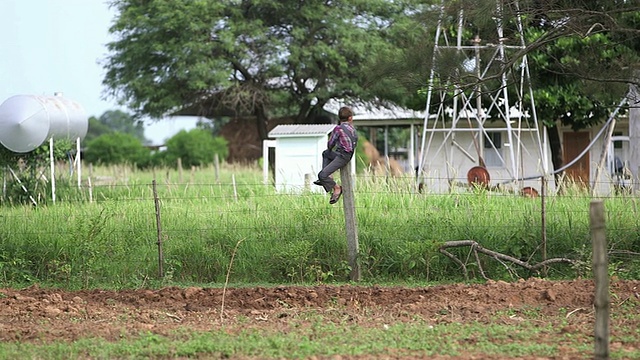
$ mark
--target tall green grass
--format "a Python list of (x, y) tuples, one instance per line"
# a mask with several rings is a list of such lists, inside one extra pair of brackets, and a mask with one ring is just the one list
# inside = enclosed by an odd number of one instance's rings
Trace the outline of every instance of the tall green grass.
[[(156, 286), (178, 283), (224, 284), (234, 248), (240, 243), (231, 268), (230, 281), (236, 284), (263, 283), (298, 283), (344, 281), (348, 280), (347, 249), (342, 203), (330, 205), (325, 194), (305, 190), (298, 194), (277, 194), (272, 185), (263, 185), (260, 169), (225, 166), (218, 174), (211, 168), (184, 173), (180, 184), (177, 170), (165, 169), (154, 172), (94, 168), (92, 177), (102, 171), (111, 176), (110, 184), (78, 187), (60, 180), (57, 202), (35, 206), (4, 206), (0, 208), (0, 286), (18, 286), (36, 282), (72, 288), (108, 287), (112, 288)], [(532, 263), (543, 260), (541, 213), (541, 200), (477, 190), (452, 194), (424, 194), (413, 191), (414, 185), (412, 178), (377, 178), (365, 173), (356, 179), (356, 209), (363, 280), (374, 282), (421, 281), (457, 281), (464, 278), (460, 267), (437, 250), (441, 244), (454, 240), (474, 240), (486, 248)], [(574, 265), (555, 264), (544, 274), (538, 274), (482, 256), (478, 265), (467, 248), (451, 249), (467, 265), (472, 277), (480, 278), (479, 266), (492, 278), (509, 280), (517, 277), (540, 276), (567, 278), (588, 274), (590, 261), (589, 196), (548, 196), (546, 203), (546, 258), (565, 257), (577, 260)], [(620, 277), (639, 278), (640, 228), (637, 211), (637, 199), (632, 197), (613, 197), (605, 200), (608, 238), (612, 257), (612, 270)], [(161, 236), (159, 240), (152, 182), (155, 178), (160, 206)], [(162, 246), (163, 262), (159, 262), (159, 241)]]

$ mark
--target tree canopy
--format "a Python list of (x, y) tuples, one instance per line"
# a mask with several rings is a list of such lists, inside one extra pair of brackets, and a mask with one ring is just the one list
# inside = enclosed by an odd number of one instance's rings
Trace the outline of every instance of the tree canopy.
[(132, 115), (120, 110), (108, 110), (102, 114), (99, 118), (91, 117), (89, 119), (88, 131), (84, 141), (88, 142), (104, 134), (112, 132), (119, 132), (129, 134), (133, 136), (142, 142), (147, 142), (144, 133), (144, 123), (135, 119)]
[(562, 8), (551, 2), (542, 2), (540, 8), (528, 8), (530, 13), (527, 30), (527, 40), (530, 45), (529, 56), (535, 79), (536, 99), (540, 105), (538, 110), (552, 123), (557, 120), (576, 129), (587, 127), (602, 120), (627, 93), (629, 84), (636, 82), (634, 72), (640, 69), (640, 3), (622, 0), (565, 1)]
[[(438, 35), (438, 52), (429, 54), (405, 52), (406, 56), (414, 58), (405, 62), (411, 65), (423, 60), (437, 75), (431, 83), (423, 67), (397, 67), (405, 79), (424, 79), (423, 94), (431, 90), (448, 95), (431, 102), (432, 112), (442, 105), (439, 101), (453, 98), (454, 90), (472, 94), (475, 89), (483, 89), (480, 97), (483, 108), (490, 108), (489, 103), (495, 100), (494, 93), (506, 85), (501, 82), (502, 75), (508, 74), (507, 89), (511, 92), (520, 87), (516, 78), (521, 61), (526, 57), (530, 73), (529, 82), (532, 86), (537, 116), (549, 130), (552, 158), (556, 169), (562, 166), (562, 152), (557, 125), (569, 126), (575, 130), (586, 128), (603, 122), (626, 95), (630, 84), (638, 83), (637, 71), (640, 67), (640, 3), (636, 1), (618, 0), (566, 0), (562, 1), (546, 0), (452, 0), (440, 2), (440, 7), (430, 8), (419, 14), (424, 24), (440, 24)], [(479, 69), (472, 60), (476, 45), (486, 46), (488, 56), (477, 55), (482, 65), (495, 59), (495, 45), (503, 43), (508, 48), (509, 56), (499, 55), (498, 65), (481, 75), (469, 68)], [(530, 99), (526, 92), (521, 101), (525, 108)], [(397, 65), (394, 60), (389, 59), (391, 66)], [(511, 93), (509, 99), (519, 99)]]
[[(291, 115), (299, 122), (311, 122), (325, 103), (332, 98), (348, 98), (388, 100), (417, 109), (424, 108), (424, 98), (417, 96), (419, 88), (425, 86), (433, 60), (447, 63), (432, 56), (434, 33), (439, 20), (451, 36), (456, 36), (457, 16), (463, 11), (468, 39), (476, 35), (487, 44), (505, 40), (519, 43), (519, 17), (524, 30), (524, 47), (513, 59), (528, 55), (538, 111), (548, 127), (557, 121), (578, 129), (599, 122), (624, 95), (640, 62), (640, 3), (627, 0), (502, 0), (453, 0), (441, 2), (436, 0), (344, 0), (340, 1), (248, 0), (201, 1), (195, 0), (110, 0), (118, 15), (110, 30), (117, 40), (108, 44), (110, 52), (105, 62), (106, 74), (104, 81), (109, 93), (139, 116), (163, 117), (168, 114), (202, 115), (209, 118), (250, 115), (254, 117), (261, 137), (266, 138), (266, 120), (271, 117)], [(496, 31), (496, 19), (501, 19), (504, 31), (502, 40)], [(473, 79), (454, 79), (473, 87)]]
[[(626, 94), (630, 83), (638, 82), (635, 72), (640, 68), (640, 4), (636, 1), (619, 0), (563, 1), (539, 0), (500, 1), (490, 0), (446, 1), (438, 11), (425, 11), (423, 22), (440, 23), (443, 31), (453, 46), (458, 36), (463, 39), (462, 46), (473, 46), (476, 38), (481, 45), (502, 43), (508, 46), (523, 46), (502, 63), (497, 73), (487, 74), (482, 78), (463, 70), (464, 64), (455, 54), (460, 50), (442, 51), (434, 56), (432, 65), (440, 75), (441, 82), (435, 86), (446, 86), (452, 83), (461, 88), (473, 88), (480, 82), (496, 82), (495, 88), (502, 86), (496, 79), (504, 72), (509, 70), (526, 55), (528, 60), (537, 113), (546, 126), (551, 127), (558, 123), (577, 129), (588, 127), (603, 121)], [(462, 34), (457, 33), (461, 14), (463, 18)], [(502, 36), (497, 32), (498, 24), (502, 29)]]
[(341, 0), (337, 1), (321, 0), (264, 0), (260, 1), (238, 0), (209, 1), (197, 0), (112, 0), (111, 4), (117, 11), (118, 15), (110, 31), (118, 39), (108, 44), (110, 52), (105, 65), (107, 71), (104, 82), (112, 96), (141, 116), (146, 115), (157, 118), (186, 109), (208, 117), (227, 115), (255, 115), (261, 137), (266, 138), (266, 121), (269, 116), (294, 115), (298, 122), (309, 122), (329, 99), (356, 97), (366, 100), (377, 98), (406, 99), (407, 92), (395, 78), (371, 70), (380, 58), (390, 58), (400, 55), (408, 48), (427, 37), (425, 28), (409, 15), (417, 11), (419, 4), (411, 0)]
[[(442, 2), (442, 8), (430, 9), (422, 14), (424, 23), (441, 23), (442, 30), (448, 37), (450, 45), (454, 45), (458, 36), (463, 38), (462, 46), (472, 46), (475, 38), (482, 44), (525, 45), (509, 59), (517, 62), (524, 56), (528, 57), (535, 88), (557, 86), (559, 90), (565, 86), (575, 87), (574, 94), (596, 98), (619, 101), (626, 93), (629, 83), (636, 82), (634, 72), (640, 68), (640, 2), (624, 0), (593, 0), (589, 1), (575, 0), (556, 1), (548, 0), (455, 0)], [(451, 82), (463, 87), (474, 87), (480, 79), (461, 70), (461, 62), (449, 54), (443, 52), (434, 57), (435, 62), (431, 64)], [(457, 32), (459, 15), (463, 16), (463, 34)], [(507, 72), (511, 63), (503, 63), (503, 69)], [(499, 24), (502, 29), (502, 36), (496, 31)], [(590, 114), (591, 110), (579, 109)], [(578, 101), (573, 105), (585, 104)]]

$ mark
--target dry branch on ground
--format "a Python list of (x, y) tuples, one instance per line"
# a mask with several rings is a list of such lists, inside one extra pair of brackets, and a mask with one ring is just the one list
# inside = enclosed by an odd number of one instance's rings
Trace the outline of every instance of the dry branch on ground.
[(439, 247), (439, 251), (451, 259), (462, 268), (465, 278), (468, 279), (468, 269), (467, 271), (468, 258), (464, 261), (460, 260), (457, 256), (448, 251), (449, 248), (464, 247), (468, 246), (472, 252), (480, 273), (484, 279), (489, 279), (483, 269), (481, 263), (479, 256), (479, 253), (484, 254), (500, 262), (510, 270), (509, 266), (506, 262), (514, 264), (524, 268), (532, 272), (535, 272), (548, 265), (556, 263), (573, 263), (573, 260), (566, 258), (557, 258), (547, 259), (541, 262), (535, 264), (531, 264), (508, 255), (504, 254), (484, 248), (477, 242), (473, 240), (461, 240), (457, 241), (448, 241)]

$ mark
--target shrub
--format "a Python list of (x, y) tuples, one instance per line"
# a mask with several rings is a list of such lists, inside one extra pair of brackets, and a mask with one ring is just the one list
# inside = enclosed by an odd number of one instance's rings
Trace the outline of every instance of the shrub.
[(164, 159), (167, 165), (171, 164), (175, 164), (178, 158), (181, 158), (183, 167), (200, 166), (213, 163), (216, 153), (221, 159), (225, 159), (228, 155), (227, 141), (221, 137), (214, 137), (210, 132), (200, 129), (193, 129), (189, 131), (182, 130), (171, 138), (166, 143), (167, 149), (164, 155)]
[[(19, 204), (35, 204), (37, 198), (37, 203), (44, 203), (49, 199), (48, 195), (51, 191), (50, 182), (46, 180), (47, 171), (50, 165), (50, 153), (49, 142), (47, 141), (37, 148), (27, 153), (15, 153), (7, 149), (0, 145), (0, 167), (4, 168), (4, 184), (0, 203), (16, 205)], [(57, 139), (54, 143), (53, 156), (56, 162), (70, 161), (72, 155), (75, 155), (74, 143), (66, 139)]]
[(136, 164), (142, 166), (150, 161), (150, 150), (144, 147), (140, 140), (134, 136), (130, 134), (118, 132), (114, 132), (102, 135), (88, 142), (87, 147), (84, 153), (84, 158), (87, 162), (107, 165), (120, 164)]

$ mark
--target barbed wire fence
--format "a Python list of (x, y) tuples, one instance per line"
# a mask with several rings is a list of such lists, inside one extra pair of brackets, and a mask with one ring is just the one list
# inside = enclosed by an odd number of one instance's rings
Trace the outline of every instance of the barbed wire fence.
[[(305, 239), (305, 232), (315, 235), (328, 233), (347, 247), (344, 222), (335, 220), (345, 215), (339, 206), (329, 206), (325, 194), (311, 191), (312, 187), (305, 186), (292, 194), (276, 193), (273, 180), (266, 184), (255, 179), (238, 181), (235, 175), (221, 179), (217, 171), (211, 174), (211, 181), (196, 181), (197, 169), (191, 169), (188, 175), (170, 172), (155, 173), (159, 180), (132, 182), (125, 179), (89, 177), (78, 190), (82, 196), (59, 196), (58, 203), (77, 204), (83, 203), (100, 204), (113, 209), (125, 208), (132, 203), (135, 214), (116, 214), (124, 222), (130, 221), (137, 234), (143, 233), (149, 247), (155, 247), (156, 254), (129, 266), (148, 267), (150, 261), (156, 262), (158, 279), (166, 276), (167, 270), (164, 249), (165, 241), (178, 241), (226, 233), (260, 238), (266, 231)], [(559, 198), (588, 202), (594, 197), (587, 191), (567, 190), (562, 194), (547, 191), (545, 183), (540, 180), (540, 190), (535, 195), (458, 186), (455, 191), (446, 193), (418, 192), (413, 177), (360, 174), (354, 178), (354, 208), (360, 234), (365, 234), (365, 242), (370, 241), (372, 233), (383, 233), (387, 236), (417, 232), (421, 237), (420, 228), (424, 219), (404, 217), (389, 229), (389, 224), (370, 220), (369, 212), (383, 213), (385, 217), (397, 216), (403, 213), (423, 214), (425, 218), (439, 211), (448, 211), (452, 217), (477, 217), (464, 224), (467, 233), (505, 233), (522, 224), (507, 224), (490, 221), (519, 214), (528, 219), (537, 219), (535, 223), (525, 225), (531, 229), (538, 228), (536, 236), (539, 264), (547, 260), (547, 228), (561, 226), (548, 219), (560, 213), (575, 224), (589, 219), (588, 206), (578, 208), (556, 207)], [(637, 199), (631, 192), (612, 192), (598, 199), (625, 203), (633, 213), (637, 210)], [(491, 203), (506, 196), (528, 199), (526, 210), (518, 205), (500, 209)], [(637, 258), (640, 241), (632, 240), (629, 248), (611, 248), (612, 254), (624, 258)], [(35, 229), (25, 226), (12, 231), (27, 234), (67, 237), (65, 232), (57, 234), (55, 228)], [(611, 232), (623, 234), (637, 234), (639, 226), (635, 223), (609, 225)], [(439, 240), (446, 242), (469, 240), (469, 255), (481, 248), (485, 239), (471, 238), (447, 238)], [(119, 228), (104, 230), (120, 239), (132, 235), (135, 231)], [(464, 270), (470, 260), (443, 253)], [(312, 217), (321, 214), (316, 220), (297, 224), (292, 214)], [(80, 223), (90, 223), (96, 219), (93, 215), (73, 214)], [(22, 220), (18, 214), (4, 217), (8, 220), (27, 223), (28, 214), (24, 214)], [(478, 197), (478, 193), (483, 194), (484, 207), (469, 207)], [(451, 199), (451, 207), (437, 209), (439, 199)], [(63, 221), (64, 214), (51, 214), (51, 223)], [(489, 257), (500, 260), (496, 253), (489, 253)], [(505, 254), (519, 261), (524, 261), (517, 256)], [(286, 221), (273, 221), (279, 218)]]

